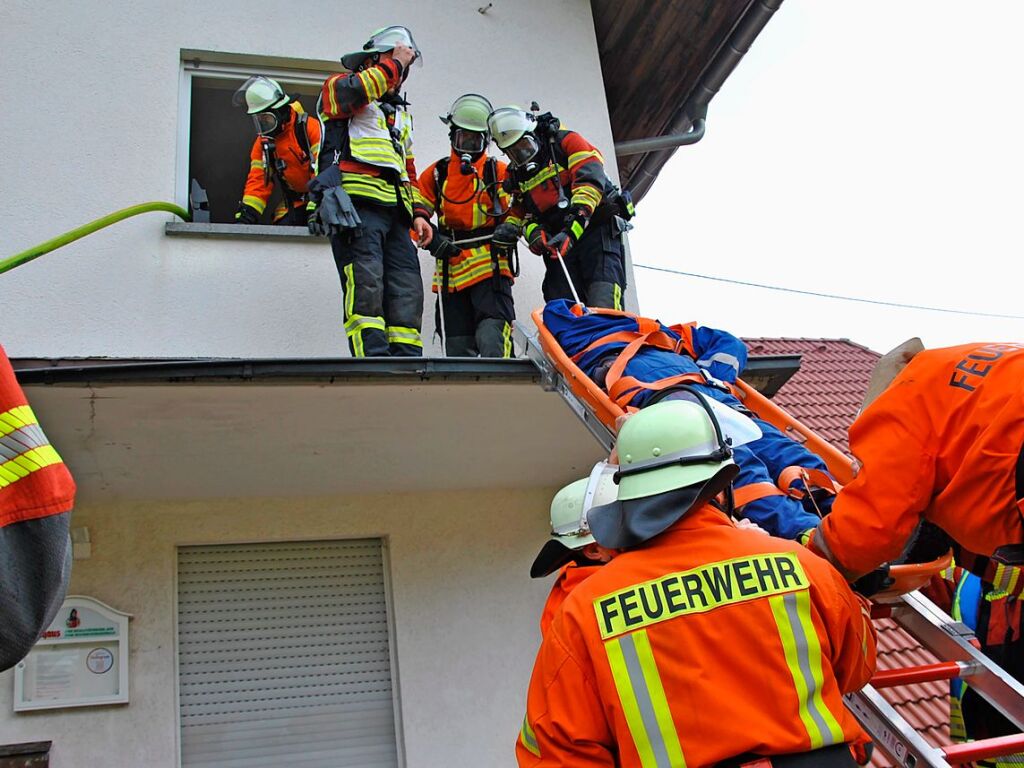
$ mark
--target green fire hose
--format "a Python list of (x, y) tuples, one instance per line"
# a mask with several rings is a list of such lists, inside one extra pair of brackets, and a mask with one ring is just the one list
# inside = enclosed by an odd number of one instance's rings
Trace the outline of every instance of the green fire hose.
[(125, 208), (95, 220), (0, 261), (0, 275), (47, 253), (117, 222), (142, 213), (161, 211), (169, 212), (186, 221), (190, 220), (190, 215), (184, 208), (171, 203), (158, 201), (145, 203)]

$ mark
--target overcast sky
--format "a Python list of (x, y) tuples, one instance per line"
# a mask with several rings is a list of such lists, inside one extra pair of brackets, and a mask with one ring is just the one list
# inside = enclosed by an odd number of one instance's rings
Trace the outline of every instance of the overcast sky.
[[(676, 152), (639, 208), (631, 241), (634, 263), (797, 289), (942, 308), (1024, 316), (1020, 192), (1024, 179), (1024, 56), (1019, 38), (1024, 27), (1024, 4), (1016, 0), (827, 0), (786, 0), (710, 106), (706, 138)], [(813, 298), (638, 269), (634, 270), (642, 313), (670, 322), (694, 320), (744, 336), (845, 337), (882, 352), (916, 334), (930, 347), (982, 340), (1023, 340), (1024, 320), (971, 317)]]

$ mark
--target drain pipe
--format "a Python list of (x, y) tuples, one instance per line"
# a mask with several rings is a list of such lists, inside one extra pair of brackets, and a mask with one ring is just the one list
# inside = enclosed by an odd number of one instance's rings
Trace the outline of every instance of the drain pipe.
[[(631, 174), (629, 189), (635, 202), (639, 201), (649, 190), (661, 169), (679, 146), (694, 143), (704, 136), (704, 123), (708, 104), (747, 52), (754, 41), (781, 5), (784, 0), (754, 0), (706, 69), (683, 108), (679, 112), (665, 136), (621, 142), (626, 145), (649, 143), (649, 148), (638, 150), (647, 153)], [(616, 154), (635, 154), (636, 152), (620, 153), (616, 144)]]
[(620, 157), (637, 154), (641, 154), (693, 144), (698, 142), (703, 138), (705, 130), (705, 118), (698, 118), (693, 122), (689, 131), (685, 133), (618, 142), (614, 144), (615, 155)]

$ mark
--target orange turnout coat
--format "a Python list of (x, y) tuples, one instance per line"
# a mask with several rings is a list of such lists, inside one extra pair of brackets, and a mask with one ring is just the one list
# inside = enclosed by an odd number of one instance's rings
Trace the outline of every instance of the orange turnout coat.
[(543, 640), (529, 687), (526, 714), (516, 746), (519, 766), (592, 768), (704, 767), (749, 752), (768, 755), (798, 752), (862, 740), (865, 734), (842, 702), (842, 693), (862, 688), (875, 668), (875, 636), (865, 605), (831, 566), (798, 544), (736, 528), (725, 515), (708, 505), (689, 513), (666, 532), (598, 569), (568, 595)]
[(825, 554), (849, 577), (859, 576), (898, 556), (922, 518), (940, 527), (971, 554), (987, 557), (1003, 546), (1024, 543), (1021, 501), (1024, 465), (1019, 465), (1024, 439), (1024, 344), (975, 344), (924, 351), (916, 355), (885, 392), (863, 412), (850, 429), (850, 448), (862, 465), (857, 477), (840, 491), (831, 509), (812, 536), (811, 547)]

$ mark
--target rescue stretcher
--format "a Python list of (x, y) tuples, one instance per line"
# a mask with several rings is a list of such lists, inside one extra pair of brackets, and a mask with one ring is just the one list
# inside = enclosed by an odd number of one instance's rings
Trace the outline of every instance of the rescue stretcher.
[[(1024, 686), (980, 651), (977, 639), (965, 624), (954, 620), (918, 590), (951, 564), (952, 554), (948, 553), (932, 562), (895, 565), (889, 570), (893, 585), (872, 597), (872, 618), (889, 618), (943, 662), (876, 672), (869, 686), (845, 697), (847, 704), (880, 749), (898, 765), (907, 768), (946, 768), (1024, 752), (1024, 733), (941, 747), (933, 746), (879, 693), (880, 689), (960, 677), (1015, 725), (1024, 732)], [(603, 448), (609, 452), (614, 445), (617, 421), (627, 413), (573, 362), (544, 323), (542, 309), (531, 313), (536, 331), (521, 323), (516, 324), (517, 339), (539, 371), (544, 390), (557, 392)], [(738, 379), (731, 392), (752, 412), (819, 456), (840, 485), (850, 482), (855, 474), (851, 459), (744, 381)]]

